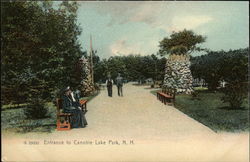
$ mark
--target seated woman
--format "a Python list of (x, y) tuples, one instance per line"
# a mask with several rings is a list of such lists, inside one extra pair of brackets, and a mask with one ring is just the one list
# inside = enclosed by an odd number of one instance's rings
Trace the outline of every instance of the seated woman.
[(72, 94), (72, 90), (71, 92), (70, 87), (67, 87), (64, 91), (64, 95), (62, 97), (63, 102), (62, 103), (63, 112), (66, 113), (72, 113), (73, 115), (71, 119), (71, 124), (72, 128), (82, 128), (86, 127), (87, 123), (86, 119), (83, 112), (82, 111), (80, 105), (77, 100), (76, 100)]

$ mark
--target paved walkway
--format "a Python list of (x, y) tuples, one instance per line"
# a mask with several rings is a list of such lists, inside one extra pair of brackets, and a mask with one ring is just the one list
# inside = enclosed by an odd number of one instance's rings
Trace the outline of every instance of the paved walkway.
[[(69, 131), (56, 132), (48, 134), (31, 134), (25, 135), (21, 138), (8, 138), (4, 137), (4, 150), (3, 155), (10, 160), (22, 160), (27, 161), (36, 159), (42, 161), (104, 161), (217, 161), (248, 161), (248, 152), (249, 148), (248, 143), (248, 133), (238, 134), (225, 133), (221, 134), (217, 134), (207, 127), (184, 114), (171, 106), (167, 106), (157, 100), (155, 96), (150, 93), (151, 89), (144, 86), (135, 86), (127, 83), (124, 87), (124, 97), (118, 97), (116, 87), (113, 87), (113, 97), (108, 97), (106, 90), (102, 90), (100, 94), (88, 103), (88, 112), (86, 115), (89, 125), (87, 128), (79, 129), (73, 129)], [(24, 145), (23, 141), (38, 141), (39, 145)], [(44, 144), (49, 141), (58, 143), (55, 144)], [(30, 158), (32, 152), (34, 158)], [(71, 144), (65, 142), (70, 140)], [(59, 143), (64, 141), (64, 145)], [(10, 155), (15, 153), (15, 157)]]

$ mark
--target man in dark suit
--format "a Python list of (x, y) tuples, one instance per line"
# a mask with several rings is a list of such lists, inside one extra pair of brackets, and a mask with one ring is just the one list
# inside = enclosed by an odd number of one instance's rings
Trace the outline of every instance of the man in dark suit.
[(72, 128), (83, 128), (87, 126), (88, 124), (85, 117), (83, 111), (82, 113), (81, 107), (79, 101), (76, 100), (71, 90), (70, 91), (70, 87), (67, 87), (64, 91), (64, 95), (62, 97), (63, 103), (62, 101), (63, 112), (66, 113), (72, 113), (73, 115), (71, 119)]
[(108, 92), (108, 96), (111, 97), (112, 97), (112, 92), (113, 80), (112, 80), (110, 75), (108, 75), (108, 78), (106, 82)]

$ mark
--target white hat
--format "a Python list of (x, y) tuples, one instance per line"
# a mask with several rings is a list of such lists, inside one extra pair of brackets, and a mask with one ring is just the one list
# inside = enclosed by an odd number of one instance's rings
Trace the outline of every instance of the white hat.
[(70, 86), (67, 86), (64, 90), (64, 92), (69, 91), (70, 90)]

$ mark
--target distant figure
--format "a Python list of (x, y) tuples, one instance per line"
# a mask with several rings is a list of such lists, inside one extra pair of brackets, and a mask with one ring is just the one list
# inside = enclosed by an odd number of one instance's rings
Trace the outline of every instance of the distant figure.
[(123, 83), (123, 78), (122, 78), (120, 73), (118, 73), (118, 75), (116, 79), (116, 83), (118, 91), (118, 96), (123, 96), (123, 89), (122, 91)]
[(112, 92), (113, 80), (112, 80), (110, 75), (109, 75), (107, 80), (106, 83), (108, 92), (108, 96), (111, 97), (112, 97)]
[(83, 112), (82, 112), (78, 98), (75, 98), (75, 96), (72, 92), (70, 88), (71, 87), (66, 87), (68, 88), (64, 89), (64, 95), (62, 97), (63, 103), (62, 101), (63, 112), (66, 113), (72, 113), (73, 115), (71, 119), (71, 123), (73, 128), (83, 128), (87, 126), (88, 124), (85, 117)]

